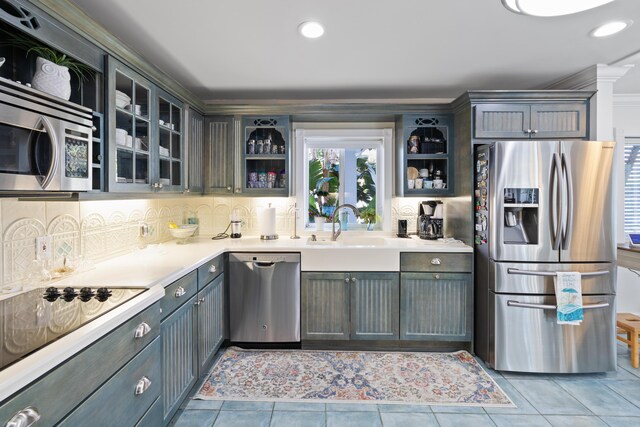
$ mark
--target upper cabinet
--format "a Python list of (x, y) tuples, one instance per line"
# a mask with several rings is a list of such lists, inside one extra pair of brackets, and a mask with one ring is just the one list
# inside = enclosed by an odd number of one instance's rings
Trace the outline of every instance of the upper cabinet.
[(288, 116), (276, 116), (270, 117), (259, 116), (255, 117), (242, 117), (243, 141), (241, 149), (241, 168), (240, 175), (242, 182), (242, 192), (255, 196), (274, 196), (278, 195), (285, 196), (289, 195), (290, 143), (290, 124)]
[(189, 108), (186, 113), (186, 133), (185, 146), (187, 150), (187, 163), (186, 167), (187, 171), (187, 181), (185, 184), (185, 191), (192, 193), (204, 193), (204, 135), (204, 116)]
[(184, 187), (184, 177), (183, 106), (181, 102), (155, 86), (148, 80), (124, 65), (110, 58), (108, 78), (108, 101), (109, 113), (108, 118), (109, 140), (108, 148), (109, 158), (108, 165), (109, 191), (122, 192), (174, 191), (182, 191)]
[(290, 124), (288, 116), (246, 116), (242, 117), (220, 116), (212, 116), (205, 119), (205, 127), (207, 146), (205, 176), (205, 193), (240, 194), (255, 196), (288, 196), (290, 192)]
[(453, 116), (446, 114), (422, 114), (418, 115), (404, 115), (397, 122), (397, 157), (398, 167), (396, 173), (396, 196), (433, 196), (450, 195), (454, 194), (453, 181), (454, 172), (453, 165)]
[(509, 103), (491, 103), (474, 105), (475, 114), (474, 133), (474, 138), (511, 139), (586, 139), (588, 126), (587, 109), (588, 105), (586, 100), (573, 102)]

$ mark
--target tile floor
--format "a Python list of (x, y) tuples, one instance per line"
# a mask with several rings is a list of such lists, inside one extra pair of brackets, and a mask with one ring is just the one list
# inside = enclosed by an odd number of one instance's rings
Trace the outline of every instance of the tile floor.
[[(625, 346), (618, 345), (618, 371), (603, 374), (565, 375), (546, 375), (502, 373), (486, 369), (490, 374), (516, 404), (518, 408), (462, 407), (446, 406), (320, 403), (289, 403), (186, 400), (172, 421), (174, 427), (268, 427), (320, 426), (325, 427), (368, 427), (383, 426), (388, 427), (471, 426), (475, 427), (490, 426), (559, 426), (584, 427), (609, 426), (613, 427), (640, 426), (640, 369), (631, 368), (629, 353)], [(198, 383), (192, 393), (198, 390)]]

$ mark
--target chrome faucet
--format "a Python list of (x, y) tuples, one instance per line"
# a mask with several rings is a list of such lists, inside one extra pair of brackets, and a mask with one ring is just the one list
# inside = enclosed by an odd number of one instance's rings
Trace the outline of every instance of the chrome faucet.
[[(338, 217), (339, 212), (341, 208), (349, 208), (353, 211), (355, 216), (359, 218), (359, 213), (356, 207), (350, 204), (343, 204), (336, 207), (334, 211), (331, 219), (332, 223), (332, 228), (331, 241), (336, 241), (338, 237), (341, 233), (341, 223)], [(339, 227), (336, 233), (335, 226), (337, 220)]]

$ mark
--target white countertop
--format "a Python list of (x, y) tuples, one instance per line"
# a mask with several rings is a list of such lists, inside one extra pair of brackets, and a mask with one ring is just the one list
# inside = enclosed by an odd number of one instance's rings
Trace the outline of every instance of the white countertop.
[[(308, 235), (295, 240), (283, 235), (280, 239), (267, 241), (254, 237), (244, 237), (237, 239), (212, 240), (210, 236), (194, 238), (186, 245), (178, 245), (173, 241), (137, 250), (97, 264), (86, 271), (75, 272), (71, 276), (50, 283), (56, 287), (142, 287), (151, 289), (144, 293), (5, 369), (0, 372), (0, 402), (47, 372), (163, 297), (165, 287), (209, 260), (225, 252), (301, 252), (301, 271), (399, 271), (400, 252), (448, 252), (471, 253), (472, 247), (459, 243), (445, 243), (414, 238), (404, 239), (371, 233), (339, 236), (337, 243), (328, 241), (327, 234), (319, 234), (319, 242), (308, 242)], [(41, 282), (34, 287), (44, 287), (50, 284)], [(4, 294), (0, 299), (8, 298), (12, 294)]]

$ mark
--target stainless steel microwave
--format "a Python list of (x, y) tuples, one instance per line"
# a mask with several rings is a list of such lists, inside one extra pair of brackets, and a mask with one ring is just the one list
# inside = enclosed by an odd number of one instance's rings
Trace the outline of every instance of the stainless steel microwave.
[(89, 191), (92, 187), (92, 169), (90, 164), (92, 157), (92, 119), (91, 110), (75, 104), (40, 92), (12, 81), (0, 78), (0, 191), (5, 192), (25, 193), (49, 191), (70, 192)]

